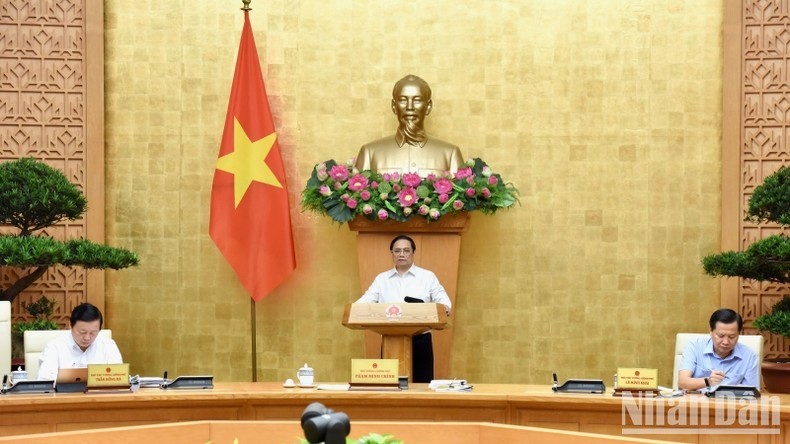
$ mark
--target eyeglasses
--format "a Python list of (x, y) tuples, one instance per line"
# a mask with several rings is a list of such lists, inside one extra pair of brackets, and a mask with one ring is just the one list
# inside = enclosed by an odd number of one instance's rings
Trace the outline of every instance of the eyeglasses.
[(395, 255), (399, 255), (401, 254), (408, 255), (412, 253), (412, 250), (407, 248), (405, 249), (396, 249), (392, 250), (392, 253)]

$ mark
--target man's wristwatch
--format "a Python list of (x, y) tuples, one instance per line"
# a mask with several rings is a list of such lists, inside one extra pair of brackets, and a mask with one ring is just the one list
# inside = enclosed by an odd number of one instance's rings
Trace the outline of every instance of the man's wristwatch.
[(708, 378), (704, 378), (705, 385), (709, 388), (710, 387), (710, 383)]

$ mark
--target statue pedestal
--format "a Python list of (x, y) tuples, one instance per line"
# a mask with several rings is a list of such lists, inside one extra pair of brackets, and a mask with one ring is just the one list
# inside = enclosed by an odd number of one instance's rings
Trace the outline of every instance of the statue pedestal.
[[(350, 230), (357, 232), (357, 246), (361, 294), (369, 287), (376, 275), (393, 267), (392, 257), (389, 251), (390, 242), (396, 235), (405, 234), (413, 238), (417, 247), (414, 259), (416, 265), (434, 272), (448, 294), (453, 304), (453, 312), (457, 311), (455, 301), (460, 251), (461, 234), (468, 229), (470, 216), (467, 212), (442, 216), (439, 220), (430, 222), (418, 216), (405, 222), (389, 221), (371, 221), (362, 217), (358, 217), (348, 223)], [(448, 379), (449, 375), (450, 354), (453, 331), (449, 322), (446, 330), (432, 331), (434, 355), (434, 379)], [(365, 358), (379, 358), (381, 353), (381, 335), (365, 331)]]

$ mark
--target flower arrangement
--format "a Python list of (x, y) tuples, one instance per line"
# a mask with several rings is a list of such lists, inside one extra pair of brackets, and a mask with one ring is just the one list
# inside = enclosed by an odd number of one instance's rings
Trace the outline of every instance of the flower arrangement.
[(353, 166), (353, 159), (344, 164), (331, 160), (316, 165), (302, 194), (302, 208), (329, 216), (336, 222), (345, 223), (360, 215), (372, 220), (394, 220), (402, 222), (416, 216), (423, 217), (432, 222), (449, 213), (478, 210), (486, 214), (492, 214), (501, 208), (508, 208), (518, 202), (518, 190), (511, 184), (506, 182), (478, 157), (470, 160), (454, 174), (447, 172), (441, 175), (430, 175), (424, 178), (415, 173), (378, 173), (370, 170), (360, 171)]

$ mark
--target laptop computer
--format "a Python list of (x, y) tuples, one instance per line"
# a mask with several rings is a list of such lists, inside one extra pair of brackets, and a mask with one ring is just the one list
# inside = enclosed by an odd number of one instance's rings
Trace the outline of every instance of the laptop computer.
[(57, 375), (55, 386), (56, 392), (65, 393), (85, 392), (87, 387), (88, 372), (88, 368), (60, 368)]

